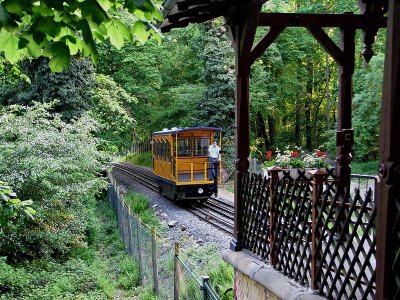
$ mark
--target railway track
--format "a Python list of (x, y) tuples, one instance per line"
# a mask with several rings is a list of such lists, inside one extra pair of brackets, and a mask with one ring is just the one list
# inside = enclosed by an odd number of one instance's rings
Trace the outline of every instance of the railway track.
[[(234, 224), (234, 209), (233, 205), (217, 197), (211, 197), (207, 202), (203, 203), (193, 201), (186, 207), (190, 212), (205, 221), (211, 224), (215, 227), (227, 233), (232, 233)], [(150, 170), (127, 163), (120, 162), (122, 163), (113, 163), (112, 168), (124, 174), (153, 191), (158, 192), (158, 188), (153, 174)]]
[(154, 176), (152, 172), (144, 168), (141, 168), (128, 163), (113, 163), (112, 166), (113, 169), (117, 170), (126, 175), (132, 179), (140, 183), (148, 188), (153, 191), (158, 191), (157, 183), (156, 182)]

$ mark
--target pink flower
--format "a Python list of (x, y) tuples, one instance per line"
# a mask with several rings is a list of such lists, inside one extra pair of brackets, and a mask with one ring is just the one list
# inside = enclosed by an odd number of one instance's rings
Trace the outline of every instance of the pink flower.
[(326, 154), (322, 154), (321, 157), (322, 158), (327, 158), (327, 155)]

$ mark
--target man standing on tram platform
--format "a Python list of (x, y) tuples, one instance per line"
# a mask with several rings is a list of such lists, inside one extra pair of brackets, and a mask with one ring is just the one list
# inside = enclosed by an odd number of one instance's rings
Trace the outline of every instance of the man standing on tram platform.
[(209, 180), (218, 180), (219, 171), (218, 169), (220, 158), (220, 147), (218, 146), (216, 141), (214, 140), (208, 149), (209, 167)]

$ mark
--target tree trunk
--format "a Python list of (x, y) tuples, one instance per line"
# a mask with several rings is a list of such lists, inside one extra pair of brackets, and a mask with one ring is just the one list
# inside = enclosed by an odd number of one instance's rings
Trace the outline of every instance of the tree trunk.
[(274, 118), (270, 115), (268, 115), (268, 127), (269, 135), (270, 145), (274, 145), (275, 141), (276, 131), (275, 126), (275, 122)]
[(295, 122), (295, 144), (300, 147), (301, 145), (301, 138), (300, 134), (301, 126), (300, 114), (301, 108), (299, 96), (297, 94), (296, 99), (296, 103)]
[(266, 132), (266, 128), (265, 121), (261, 113), (259, 112), (257, 112), (257, 122), (256, 120), (257, 126), (257, 137), (262, 138), (263, 142), (263, 145), (265, 148), (266, 151), (270, 146), (270, 141)]

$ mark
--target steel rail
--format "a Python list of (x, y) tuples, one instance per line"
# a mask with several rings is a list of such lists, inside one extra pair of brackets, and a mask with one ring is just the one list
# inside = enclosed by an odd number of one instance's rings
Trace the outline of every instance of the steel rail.
[[(233, 205), (225, 202), (212, 196), (206, 203), (191, 203), (187, 208), (191, 213), (210, 224), (219, 229), (231, 234), (233, 231), (233, 222), (234, 220)], [(158, 191), (158, 189), (154, 176), (152, 172), (142, 167), (138, 167), (128, 163), (113, 163), (112, 168), (119, 171), (153, 191)]]

